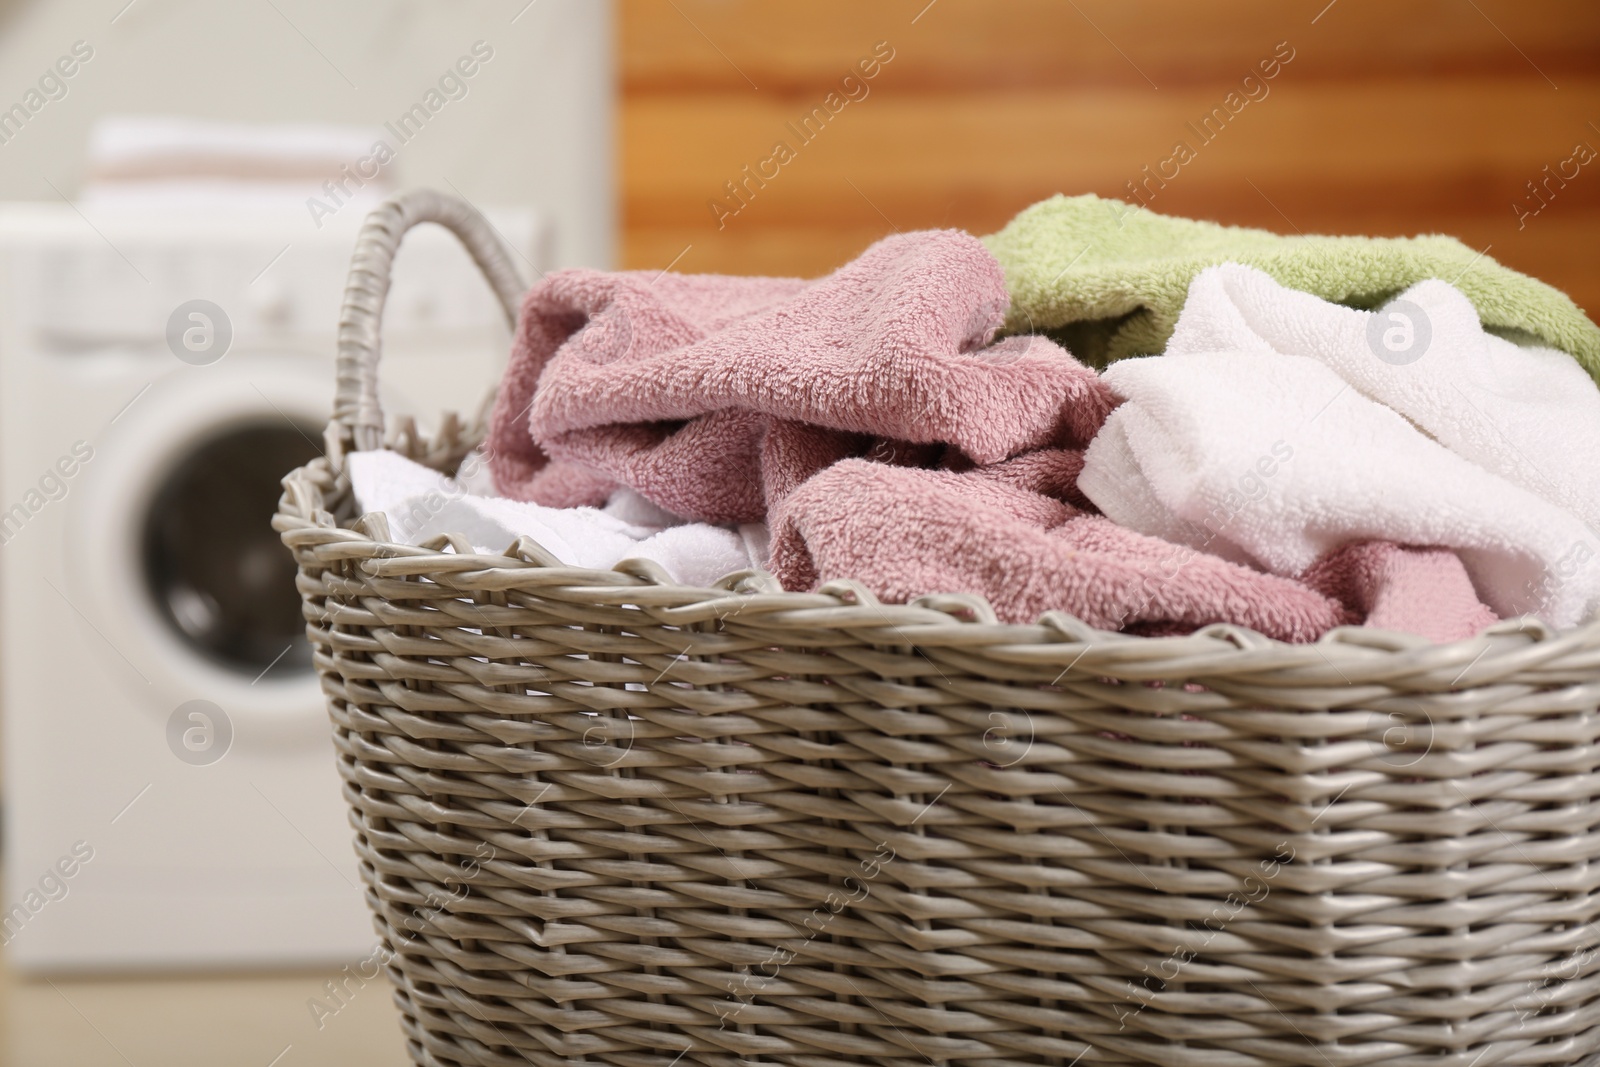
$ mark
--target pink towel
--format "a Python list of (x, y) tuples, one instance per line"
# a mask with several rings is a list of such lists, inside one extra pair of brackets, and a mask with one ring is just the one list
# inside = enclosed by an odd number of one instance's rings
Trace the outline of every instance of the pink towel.
[(1357, 620), (1340, 603), (1294, 580), (1267, 574), (1130, 530), (1065, 502), (1083, 462), (1081, 452), (1043, 449), (998, 465), (963, 472), (902, 468), (861, 460), (846, 460), (815, 476), (781, 503), (773, 515), (771, 568), (786, 588), (805, 589), (834, 578), (859, 579), (883, 599), (896, 603), (934, 592), (968, 592), (986, 596), (1003, 622), (1031, 622), (1048, 609), (1064, 610), (1099, 628), (1178, 633), (1214, 622), (1234, 622), (1283, 640), (1309, 642), (1336, 625)]
[(1411, 548), (1386, 542), (1364, 542), (1347, 545), (1321, 558), (1300, 577), (1307, 585), (1343, 602), (1370, 627), (1416, 634), (1439, 643), (1471, 637), (1498, 619), (1494, 611), (1480, 602), (1460, 557), (1446, 548)]
[(1038, 447), (1087, 443), (1112, 407), (1111, 395), (1093, 373), (1045, 338), (1020, 337), (989, 346), (1008, 304), (1001, 268), (976, 239), (961, 231), (927, 231), (885, 238), (846, 266), (816, 281), (566, 271), (538, 284), (525, 300), (518, 337), (493, 416), (490, 443), (496, 486), (507, 496), (557, 506), (596, 504), (613, 482), (629, 485), (657, 504), (689, 519), (713, 522), (755, 522), (797, 485), (840, 459), (864, 454), (878, 440), (951, 446), (975, 463), (986, 466)]

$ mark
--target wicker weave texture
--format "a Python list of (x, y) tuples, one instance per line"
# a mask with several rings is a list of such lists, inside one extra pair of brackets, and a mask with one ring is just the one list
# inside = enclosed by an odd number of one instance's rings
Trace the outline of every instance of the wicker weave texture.
[[(999, 625), (969, 597), (882, 606), (849, 582), (789, 595), (748, 576), (716, 590), (672, 586), (645, 564), (604, 572), (566, 569), (526, 539), (502, 557), (477, 555), (462, 540), (396, 545), (378, 519), (357, 520), (338, 451), (354, 438), (333, 427), (330, 455), (289, 476), (275, 524), (294, 555), (366, 883), (416, 1064), (666, 1067), (1152, 1064), (1170, 1067), (1575, 1065), (1600, 1052), (1599, 624), (1561, 634), (1516, 621), (1454, 645), (1345, 629), (1312, 646), (1284, 646), (1226, 625), (1183, 638), (1144, 639), (1094, 631), (1063, 615), (1030, 626)], [(448, 471), (474, 441), (453, 422), (426, 444), (404, 426), (389, 446)]]

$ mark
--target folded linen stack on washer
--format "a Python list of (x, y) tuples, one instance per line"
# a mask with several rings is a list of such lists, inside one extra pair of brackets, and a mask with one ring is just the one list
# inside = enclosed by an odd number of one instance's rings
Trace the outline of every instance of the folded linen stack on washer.
[[(362, 211), (376, 207), (391, 191), (390, 175), (382, 168), (392, 154), (373, 128), (312, 123), (266, 124), (224, 122), (171, 116), (110, 115), (97, 120), (90, 130), (86, 182), (79, 201), (99, 209), (200, 208), (233, 211), (289, 210), (304, 219), (312, 201), (329, 215), (346, 208)], [(321, 224), (316, 207), (311, 207), (311, 221)]]
[[(1142, 213), (1108, 231), (1109, 203), (1090, 197), (1039, 204), (985, 243), (956, 230), (890, 236), (838, 271), (814, 281), (571, 271), (550, 275), (528, 294), (484, 451), (497, 491), (526, 508), (574, 509), (598, 524), (599, 508), (645, 499), (657, 508), (655, 531), (674, 518), (730, 550), (669, 572), (702, 583), (709, 566), (762, 564), (793, 591), (852, 577), (889, 602), (940, 592), (980, 593), (1007, 622), (1061, 609), (1102, 628), (1161, 635), (1229, 621), (1287, 641), (1309, 641), (1337, 625), (1360, 623), (1447, 640), (1472, 634), (1498, 616), (1532, 611), (1565, 626), (1600, 608), (1600, 562), (1590, 547), (1600, 498), (1576, 462), (1600, 443), (1600, 393), (1572, 356), (1600, 365), (1600, 334), (1563, 295), (1441, 239), (1288, 239)], [(1059, 338), (1105, 362), (1140, 354), (1097, 375), (1058, 343)], [(1460, 290), (1432, 278), (1465, 264)], [(770, 549), (748, 530), (769, 523)], [(625, 542), (587, 560), (603, 565)]]

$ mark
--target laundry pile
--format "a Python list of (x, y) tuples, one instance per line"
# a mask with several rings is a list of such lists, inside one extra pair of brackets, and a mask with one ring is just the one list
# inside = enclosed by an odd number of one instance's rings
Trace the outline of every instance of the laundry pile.
[(1337, 625), (1362, 624), (1446, 641), (1469, 636), (1499, 618), (1528, 614), (1568, 627), (1600, 613), (1600, 478), (1588, 466), (1600, 452), (1600, 332), (1567, 297), (1448, 238), (1293, 237), (1177, 219), (1086, 195), (1038, 203), (988, 239), (946, 229), (889, 236), (834, 273), (814, 281), (576, 270), (551, 274), (528, 293), (482, 455), (491, 477), (453, 481), (387, 452), (351, 456), (352, 481), (361, 508), (385, 512), (406, 541), (454, 531), (492, 552), (527, 534), (567, 564), (604, 568), (629, 557), (653, 559), (687, 585), (753, 566), (771, 571), (790, 591), (851, 577), (892, 603), (942, 591), (982, 594), (1005, 622), (1062, 609), (1099, 628), (1159, 636), (1228, 621), (1285, 641), (1309, 642)]

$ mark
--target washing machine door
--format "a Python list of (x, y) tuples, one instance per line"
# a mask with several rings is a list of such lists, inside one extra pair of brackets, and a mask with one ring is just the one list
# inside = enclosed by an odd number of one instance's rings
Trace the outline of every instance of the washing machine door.
[(157, 380), (123, 411), (98, 442), (70, 532), (77, 560), (77, 592), (135, 669), (172, 701), (206, 700), (224, 709), (232, 720), (250, 722), (253, 734), (325, 742), (326, 727), (290, 555), (271, 526), (284, 475), (322, 452), (321, 432), (331, 408), (331, 376), (327, 361), (292, 355), (240, 355), (218, 364), (181, 370)]
[(283, 474), (320, 454), (307, 426), (275, 415), (211, 427), (211, 437), (196, 441), (188, 454), (170, 466), (147, 500), (142, 526), (137, 532), (145, 591), (175, 637), (220, 668), (259, 679), (276, 670), (281, 678), (311, 669), (292, 558), (262, 517), (274, 508)]

